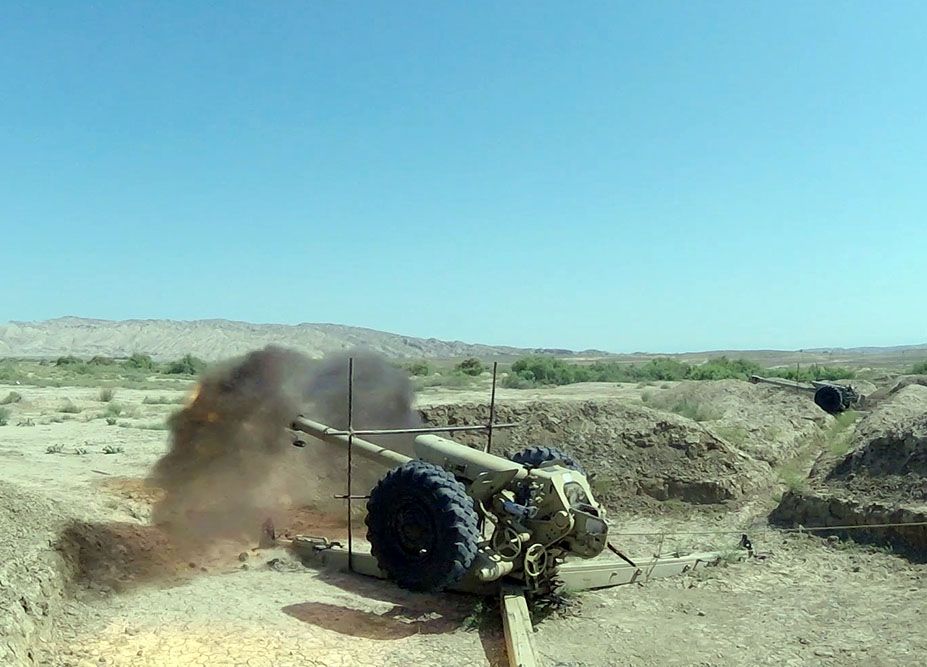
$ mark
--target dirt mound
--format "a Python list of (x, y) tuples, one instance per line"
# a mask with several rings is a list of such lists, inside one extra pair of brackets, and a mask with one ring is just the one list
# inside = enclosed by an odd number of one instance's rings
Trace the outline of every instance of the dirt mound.
[(913, 383), (902, 387), (892, 395), (890, 400), (884, 401), (857, 426), (853, 450), (827, 474), (827, 481), (842, 484), (869, 497), (887, 498), (898, 502), (913, 501), (927, 501), (927, 386)]
[[(770, 466), (741, 452), (692, 420), (643, 407), (608, 401), (567, 402), (552, 401), (523, 404), (498, 404), (496, 412), (498, 422), (519, 422), (518, 428), (495, 432), (493, 452), (513, 451), (535, 444), (559, 446), (574, 454), (595, 477), (593, 484), (599, 497), (611, 509), (625, 509), (658, 500), (673, 499), (695, 504), (716, 503), (740, 500), (747, 494), (767, 484), (770, 476)], [(423, 420), (429, 425), (486, 424), (490, 409), (484, 404), (430, 406), (421, 410)], [(482, 447), (486, 442), (483, 434), (455, 434), (454, 438), (469, 445)]]
[[(897, 384), (857, 426), (852, 439), (853, 447), (845, 456), (823, 455), (814, 467), (806, 489), (788, 492), (770, 518), (775, 522), (788, 525), (801, 524), (808, 526), (870, 526), (874, 524), (922, 522), (927, 520), (927, 388), (917, 381)], [(927, 526), (904, 526), (874, 529), (855, 529), (846, 534), (858, 540), (886, 544), (918, 559), (927, 558)]]
[(891, 399), (898, 393), (907, 387), (912, 385), (927, 386), (927, 375), (905, 375), (896, 378), (894, 382), (887, 386), (884, 386), (866, 395), (861, 405), (864, 409), (874, 409), (885, 401)]
[(774, 466), (794, 457), (809, 440), (821, 434), (821, 429), (831, 418), (814, 404), (810, 394), (805, 394), (765, 385), (736, 380), (683, 382), (649, 397), (647, 404), (658, 409), (681, 413), (697, 418), (713, 433), (737, 448)]
[[(885, 545), (917, 562), (927, 562), (927, 526), (921, 524), (927, 521), (927, 512), (875, 502), (861, 502), (838, 490), (824, 488), (804, 492), (796, 491), (786, 493), (770, 517), (771, 523), (786, 526), (804, 526), (809, 528), (834, 527), (832, 531), (816, 532), (820, 535), (836, 535), (859, 542)], [(885, 527), (867, 528), (873, 526), (882, 526), (886, 524), (901, 524)], [(839, 526), (851, 526), (855, 528), (840, 530)]]
[(0, 599), (0, 665), (14, 667), (38, 664), (33, 650), (37, 643), (49, 637), (53, 621), (63, 606), (69, 578), (67, 564), (60, 554), (49, 548), (60, 522), (61, 511), (50, 501), (15, 488), (4, 482), (0, 482)]

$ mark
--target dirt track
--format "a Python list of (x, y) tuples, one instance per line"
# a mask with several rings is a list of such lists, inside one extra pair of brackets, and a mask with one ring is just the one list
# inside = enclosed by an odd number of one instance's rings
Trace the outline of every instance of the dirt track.
[[(144, 528), (153, 496), (139, 481), (165, 448), (165, 431), (106, 425), (102, 419), (85, 420), (103, 407), (94, 401), (96, 390), (19, 388), (24, 397), (0, 441), (3, 479), (16, 484), (5, 505), (24, 509), (2, 515), (6, 532), (15, 524), (17, 544), (26, 546), (11, 555), (0, 572), (4, 595), (36, 578), (36, 570), (15, 569), (47, 554), (49, 541), (61, 545), (67, 566), (57, 578), (51, 563), (43, 589), (0, 599), (18, 605), (40, 637), (47, 630), (48, 644), (33, 644), (30, 661), (21, 642), (10, 664), (100, 665), (164, 665), (168, 664), (237, 665), (504, 665), (500, 630), (491, 615), (479, 631), (466, 631), (475, 603), (465, 596), (414, 596), (387, 584), (308, 570), (280, 552), (254, 551), (249, 545), (221, 544), (214, 553), (184, 554), (172, 552), (152, 529)], [(697, 575), (581, 596), (581, 615), (542, 621), (535, 639), (548, 665), (740, 665), (744, 664), (911, 665), (927, 652), (927, 635), (915, 631), (927, 622), (927, 603), (923, 601), (927, 569), (883, 552), (814, 538), (762, 532), (762, 518), (776, 503), (770, 498), (734, 507), (664, 503), (647, 515), (629, 513), (612, 516), (614, 533), (748, 528), (757, 549), (770, 557), (719, 567)], [(662, 549), (736, 548), (738, 535), (719, 535), (704, 539), (665, 537)], [(136, 406), (140, 415), (127, 421), (143, 426), (166, 414), (171, 406), (141, 404), (146, 392), (123, 390), (116, 400)], [(42, 424), (67, 395), (84, 410), (67, 422)], [(656, 539), (615, 537), (633, 555), (652, 554)], [(293, 524), (319, 523), (319, 530), (338, 533), (338, 521), (309, 516)], [(641, 388), (626, 387), (615, 390), (639, 410)], [(594, 398), (574, 387), (568, 401)], [(16, 427), (18, 420), (32, 417), (38, 426)], [(65, 447), (61, 453), (46, 453), (46, 447), (59, 443)], [(106, 445), (122, 447), (122, 453), (102, 454)], [(51, 601), (47, 617), (40, 606), (43, 600)], [(55, 617), (54, 629), (42, 619)]]

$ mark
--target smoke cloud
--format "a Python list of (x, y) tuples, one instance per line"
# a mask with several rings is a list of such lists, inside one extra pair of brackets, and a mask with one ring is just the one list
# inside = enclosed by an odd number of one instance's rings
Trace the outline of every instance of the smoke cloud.
[[(317, 361), (291, 350), (270, 346), (211, 370), (202, 378), (196, 395), (185, 408), (171, 418), (170, 450), (154, 466), (149, 481), (164, 490), (164, 497), (153, 507), (152, 520), (181, 542), (200, 543), (223, 539), (256, 539), (267, 518), (279, 523), (292, 509), (306, 507), (325, 513), (344, 511), (344, 501), (332, 497), (346, 492), (346, 450), (289, 430), (292, 420), (300, 414), (337, 428), (347, 428), (348, 358), (354, 357), (354, 428), (394, 428), (420, 425), (420, 419), (412, 408), (414, 393), (407, 375), (372, 352), (356, 351)], [(354, 456), (353, 493), (366, 493), (386, 471), (383, 467)], [(406, 453), (411, 453), (412, 437), (390, 436), (371, 440)], [(307, 443), (305, 449), (292, 446), (297, 437)]]

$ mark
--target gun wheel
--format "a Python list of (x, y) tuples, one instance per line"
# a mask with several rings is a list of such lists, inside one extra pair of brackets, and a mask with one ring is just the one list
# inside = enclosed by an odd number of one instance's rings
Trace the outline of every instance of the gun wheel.
[(371, 551), (381, 569), (402, 588), (416, 591), (437, 592), (459, 581), (471, 567), (476, 557), (479, 539), (476, 512), (463, 484), (456, 480), (452, 474), (437, 466), (420, 460), (414, 460), (394, 468), (374, 487), (367, 504), (367, 538), (371, 545)]

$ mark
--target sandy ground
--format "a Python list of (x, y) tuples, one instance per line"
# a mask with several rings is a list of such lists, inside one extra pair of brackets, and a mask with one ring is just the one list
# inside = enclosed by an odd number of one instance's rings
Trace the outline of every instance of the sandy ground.
[[(476, 601), (463, 595), (427, 596), (402, 592), (391, 584), (306, 569), (281, 551), (261, 551), (238, 545), (222, 545), (215, 552), (173, 562), (145, 529), (150, 498), (138, 481), (166, 448), (167, 431), (140, 427), (156, 427), (176, 405), (145, 405), (142, 399), (165, 392), (118, 390), (115, 400), (134, 414), (109, 427), (99, 414), (106, 409), (96, 389), (15, 387), (25, 399), (12, 407), (11, 423), (0, 428), (0, 478), (56, 501), (64, 516), (84, 520), (87, 539), (123, 555), (112, 573), (94, 571), (80, 582), (54, 637), (38, 655), (38, 664), (53, 665), (505, 665), (501, 631), (492, 616), (477, 630), (467, 630)], [(614, 517), (614, 533), (746, 528), (763, 558), (719, 566), (693, 575), (577, 596), (576, 613), (539, 622), (536, 643), (547, 665), (921, 665), (927, 652), (927, 566), (913, 564), (884, 552), (805, 536), (764, 531), (770, 501), (733, 513), (718, 509), (660, 518)], [(523, 400), (561, 398), (568, 400), (607, 396), (639, 401), (640, 387), (587, 385), (516, 394)], [(661, 549), (737, 548), (736, 534), (697, 538), (667, 535)], [(420, 403), (485, 400), (487, 393), (432, 390), (421, 396)], [(659, 547), (659, 538), (615, 537), (632, 555), (648, 555)], [(74, 415), (57, 412), (67, 397), (82, 410)], [(156, 566), (132, 570), (145, 557)], [(61, 452), (46, 453), (54, 445), (62, 445)], [(16, 426), (31, 419), (35, 426)], [(123, 449), (107, 455), (104, 448)]]

